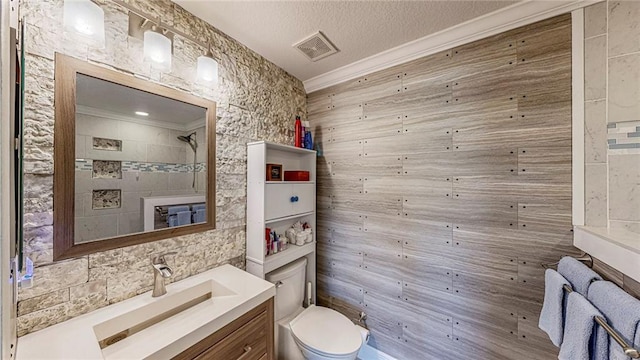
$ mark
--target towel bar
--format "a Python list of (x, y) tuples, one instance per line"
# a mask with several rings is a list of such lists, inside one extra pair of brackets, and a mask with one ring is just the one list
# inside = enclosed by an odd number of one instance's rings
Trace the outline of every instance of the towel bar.
[[(584, 262), (589, 268), (593, 268), (593, 259), (590, 255), (586, 253), (582, 253), (579, 257), (575, 257), (576, 260)], [(557, 262), (547, 264), (543, 263), (539, 264), (544, 268), (547, 269), (551, 267), (551, 266), (555, 266), (559, 264), (559, 261)]]
[[(627, 344), (626, 340), (619, 335), (617, 331), (610, 326), (605, 319), (599, 316), (595, 316), (595, 320), (623, 349), (625, 355), (634, 359), (640, 359), (640, 351), (634, 348)], [(568, 293), (573, 292), (573, 290), (570, 286), (565, 284), (562, 288)]]

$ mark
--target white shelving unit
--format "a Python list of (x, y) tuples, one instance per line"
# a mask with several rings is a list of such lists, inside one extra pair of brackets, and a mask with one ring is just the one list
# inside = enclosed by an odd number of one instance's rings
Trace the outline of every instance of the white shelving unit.
[[(307, 267), (306, 272), (307, 282), (312, 282), (312, 297), (314, 304), (316, 300), (316, 188), (316, 151), (273, 143), (262, 141), (247, 144), (248, 159), (247, 165), (247, 271), (262, 278), (268, 273), (302, 257), (307, 257)], [(306, 222), (312, 227), (314, 241), (301, 246), (290, 243), (288, 249), (272, 255), (265, 256), (265, 229), (269, 228), (281, 234), (296, 221)], [(266, 181), (266, 164), (281, 164), (284, 178), (284, 171), (298, 170), (309, 171), (311, 181)]]

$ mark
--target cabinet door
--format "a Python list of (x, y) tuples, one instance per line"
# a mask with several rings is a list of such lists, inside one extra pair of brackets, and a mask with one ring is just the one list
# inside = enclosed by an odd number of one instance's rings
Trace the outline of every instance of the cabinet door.
[(267, 220), (293, 215), (292, 204), (294, 204), (294, 199), (292, 199), (292, 185), (284, 183), (277, 183), (275, 184), (267, 184), (265, 191), (265, 219)]
[(195, 360), (260, 360), (267, 352), (267, 332), (268, 326), (266, 313), (263, 313), (230, 335), (208, 349), (194, 359)]
[(294, 184), (292, 194), (295, 200), (292, 204), (293, 204), (293, 214), (303, 213), (315, 211), (315, 184)]

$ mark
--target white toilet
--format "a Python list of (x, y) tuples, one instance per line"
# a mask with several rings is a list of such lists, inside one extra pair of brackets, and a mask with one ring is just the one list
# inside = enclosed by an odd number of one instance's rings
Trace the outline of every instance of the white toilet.
[(362, 336), (358, 327), (351, 322), (348, 318), (334, 310), (319, 306), (311, 305), (306, 309), (302, 307), (305, 290), (305, 284), (306, 258), (301, 258), (266, 275), (266, 279), (276, 285), (275, 317), (276, 321), (276, 351), (278, 360), (322, 360), (329, 359), (354, 360), (363, 344)]

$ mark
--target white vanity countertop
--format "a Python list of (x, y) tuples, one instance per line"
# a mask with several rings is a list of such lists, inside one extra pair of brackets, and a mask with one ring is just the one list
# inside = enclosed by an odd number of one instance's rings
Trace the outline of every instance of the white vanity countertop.
[[(230, 265), (225, 265), (168, 285), (167, 294), (162, 297), (152, 298), (149, 292), (24, 336), (17, 340), (17, 360), (36, 359), (83, 359), (168, 359), (178, 354), (231, 322), (275, 295), (274, 285)], [(210, 280), (214, 280), (236, 293), (237, 295), (214, 297), (166, 319), (101, 350), (93, 327), (118, 316), (160, 300), (170, 295)]]

